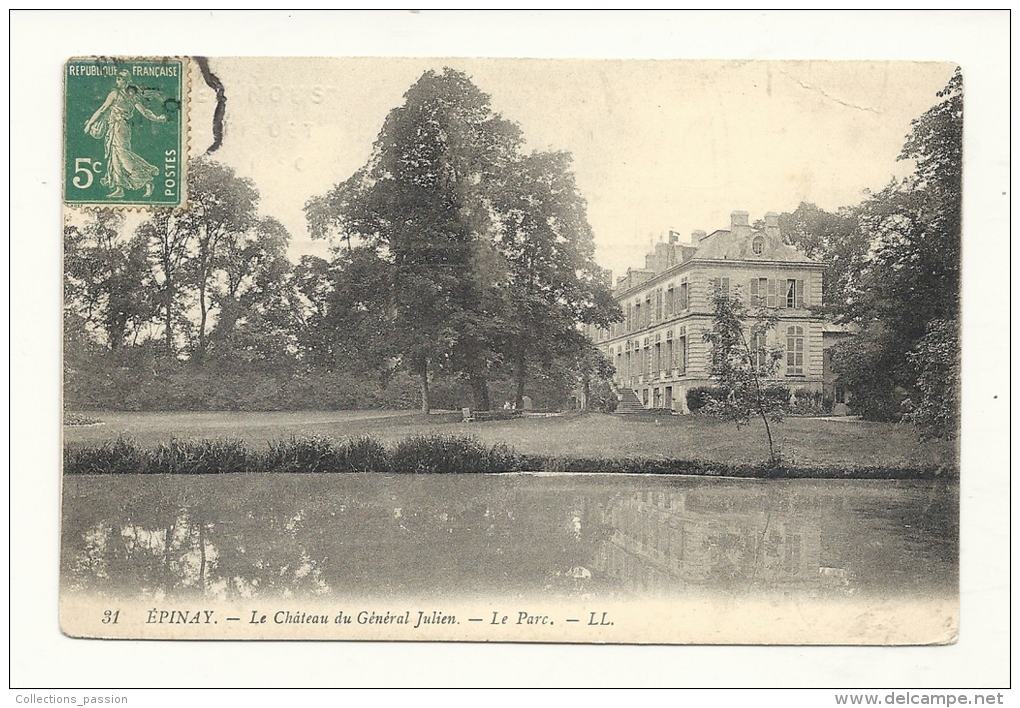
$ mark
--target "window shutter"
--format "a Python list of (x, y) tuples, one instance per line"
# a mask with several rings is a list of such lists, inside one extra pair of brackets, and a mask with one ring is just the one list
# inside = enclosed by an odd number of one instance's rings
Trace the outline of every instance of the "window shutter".
[(757, 305), (759, 296), (758, 285), (758, 278), (751, 278), (749, 285), (749, 289), (750, 305)]
[(802, 309), (805, 307), (804, 296), (804, 288), (805, 280), (796, 280), (796, 306), (798, 309)]
[(767, 306), (771, 308), (776, 308), (776, 290), (777, 284), (775, 279), (768, 279), (768, 283)]

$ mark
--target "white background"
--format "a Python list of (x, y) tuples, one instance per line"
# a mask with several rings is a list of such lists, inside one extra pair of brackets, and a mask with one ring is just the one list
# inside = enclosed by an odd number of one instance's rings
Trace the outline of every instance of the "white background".
[[(108, 12), (14, 12), (11, 16), (10, 116), (11, 514), (11, 686), (45, 688), (70, 687), (435, 685), (704, 686), (710, 687), (1003, 686), (1009, 682), (1009, 374), (1007, 328), (1009, 288), (1009, 14), (1001, 12), (484, 13), (148, 13)], [(720, 647), (634, 647), (437, 644), (171, 642), (85, 641), (62, 637), (57, 624), (60, 433), (60, 162), (62, 63), (73, 55), (282, 55), (521, 56), (573, 58), (882, 59), (953, 61), (962, 65), (965, 80), (964, 325), (964, 399), (961, 627), (959, 644), (948, 647), (882, 648)]]

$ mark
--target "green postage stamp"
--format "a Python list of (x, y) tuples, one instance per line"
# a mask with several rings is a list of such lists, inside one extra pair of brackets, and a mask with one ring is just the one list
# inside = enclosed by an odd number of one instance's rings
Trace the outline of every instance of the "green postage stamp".
[(186, 60), (177, 58), (135, 59), (119, 58), (75, 58), (65, 64), (63, 199), (69, 204), (84, 205), (174, 208), (185, 206), (186, 194), (184, 175), (187, 137), (186, 102)]

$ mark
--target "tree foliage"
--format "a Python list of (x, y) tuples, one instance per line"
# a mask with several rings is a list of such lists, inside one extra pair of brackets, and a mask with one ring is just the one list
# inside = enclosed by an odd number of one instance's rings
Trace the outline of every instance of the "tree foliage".
[[(258, 193), (252, 181), (236, 177), (233, 170), (219, 163), (200, 158), (193, 163), (189, 172), (189, 209), (180, 216), (180, 229), (189, 234), (191, 245), (185, 268), (187, 283), (195, 290), (198, 309), (197, 335), (192, 345), (192, 354), (200, 361), (205, 357), (210, 326), (210, 312), (217, 307), (215, 278), (223, 271), (236, 270), (243, 262), (240, 253), (247, 234), (256, 227)], [(228, 321), (235, 320), (234, 313), (230, 313)]]
[(704, 331), (704, 339), (711, 344), (711, 375), (725, 395), (711, 401), (703, 408), (704, 412), (736, 422), (738, 426), (748, 423), (752, 418), (760, 418), (764, 424), (768, 443), (770, 461), (776, 464), (779, 460), (769, 421), (779, 419), (786, 401), (786, 388), (773, 381), (784, 353), (781, 348), (767, 345), (768, 335), (775, 327), (778, 321), (776, 313), (761, 305), (751, 313), (736, 292), (733, 296), (718, 291), (713, 298), (714, 311), (711, 330)]
[(615, 308), (593, 259), (594, 245), (584, 206), (569, 168), (570, 157), (562, 153), (521, 154), (521, 129), (492, 111), (488, 98), (462, 73), (447, 68), (441, 73), (427, 72), (404, 94), (404, 103), (388, 114), (367, 164), (330, 191), (307, 202), (306, 212), (313, 237), (333, 238), (335, 249), (331, 286), (308, 284), (311, 292), (340, 298), (347, 289), (342, 280), (356, 281), (360, 274), (352, 257), (363, 264), (371, 251), (378, 260), (374, 276), (381, 289), (351, 318), (313, 319), (321, 334), (334, 326), (359, 328), (372, 319), (376, 328), (385, 325), (392, 341), (392, 356), (421, 379), (423, 411), (429, 408), (429, 378), (437, 372), (460, 376), (470, 381), (475, 409), (491, 409), (487, 380), (512, 368), (518, 382), (517, 401), (522, 399), (530, 359), (547, 364), (566, 346), (577, 345), (571, 334), (579, 322), (606, 322)]
[(360, 374), (383, 371), (391, 358), (398, 355), (399, 350), (391, 334), (392, 320), (389, 306), (388, 265), (373, 248), (361, 246), (336, 253), (332, 261), (312, 256), (303, 256), (295, 272), (297, 287), (309, 305), (299, 337), (299, 343), (308, 360), (331, 371), (347, 371)]
[(431, 369), (449, 367), (470, 377), (475, 387), (475, 407), (489, 408), (485, 382), (491, 359), (495, 273), (482, 265), (492, 260), (487, 195), (521, 142), (519, 128), (492, 111), (488, 96), (477, 89), (464, 74), (448, 69), (439, 74), (429, 70), (404, 94), (405, 104), (392, 110), (384, 122), (368, 163), (325, 196), (313, 199), (305, 206), (313, 236), (341, 236), (350, 248), (354, 238), (376, 249), (391, 266), (389, 306), (402, 357), (421, 378), (423, 409), (428, 409), (428, 381)]
[(503, 349), (511, 363), (517, 389), (516, 406), (522, 406), (528, 362), (534, 359), (545, 365), (564, 350), (571, 352), (584, 351), (586, 345), (577, 338), (577, 323), (605, 326), (620, 319), (619, 307), (613, 302), (603, 271), (594, 261), (594, 237), (586, 217), (586, 204), (577, 187), (570, 169), (571, 157), (566, 153), (536, 153), (515, 160), (492, 202), (499, 221), (496, 239), (496, 248), (506, 264), (506, 277), (501, 286), (503, 309)]
[[(939, 374), (930, 369), (919, 369), (916, 363), (924, 357), (912, 356), (935, 322), (947, 322), (952, 329), (959, 318), (960, 286), (962, 176), (962, 77), (959, 70), (938, 95), (939, 102), (914, 121), (899, 159), (914, 161), (914, 173), (867, 199), (859, 208), (859, 227), (870, 244), (857, 280), (851, 284), (842, 307), (842, 320), (856, 324), (860, 333), (836, 346), (832, 364), (854, 394), (854, 404), (865, 417), (875, 419), (896, 417), (905, 412), (904, 401), (925, 401), (926, 391), (942, 390), (959, 378), (953, 367), (938, 370), (947, 377), (942, 385), (931, 386), (931, 377)], [(948, 362), (959, 361), (958, 338), (941, 339), (950, 348), (942, 353)], [(950, 405), (959, 398), (942, 396), (939, 400)], [(926, 383), (922, 388), (918, 377), (926, 370)], [(947, 426), (944, 434), (952, 435), (956, 426)], [(946, 414), (958, 418), (958, 407)]]
[[(130, 234), (123, 216), (102, 210), (88, 215), (82, 223), (67, 223), (64, 237), (66, 339), (100, 345), (108, 352), (116, 352), (129, 344), (152, 349), (158, 340), (161, 353), (173, 360), (181, 356), (199, 364), (209, 354), (246, 361), (275, 359), (292, 352), (301, 308), (293, 287), (292, 266), (286, 254), (290, 235), (278, 220), (257, 214), (258, 192), (250, 181), (237, 177), (230, 168), (201, 158), (191, 165), (190, 208), (184, 211), (157, 210)], [(121, 363), (134, 360), (129, 352)]]
[(928, 325), (926, 334), (909, 354), (910, 361), (917, 371), (917, 388), (919, 399), (916, 405), (912, 404), (908, 416), (919, 428), (924, 437), (955, 437), (959, 431), (960, 391), (959, 332), (954, 320), (935, 320)]
[(130, 334), (136, 334), (151, 317), (154, 305), (146, 285), (146, 256), (144, 243), (138, 239), (123, 239), (120, 234), (124, 221), (123, 215), (110, 211), (97, 211), (90, 214), (83, 225), (66, 224), (64, 232), (64, 301), (66, 326), (78, 329), (83, 335), (89, 331), (99, 334), (111, 350), (121, 349)]

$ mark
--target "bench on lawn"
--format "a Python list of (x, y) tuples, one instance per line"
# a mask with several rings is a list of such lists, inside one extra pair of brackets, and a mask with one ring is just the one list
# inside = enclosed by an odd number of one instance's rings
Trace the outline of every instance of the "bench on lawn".
[(500, 420), (508, 420), (522, 417), (522, 412), (514, 410), (473, 411), (467, 407), (463, 407), (461, 411), (463, 418), (463, 422), (486, 422)]

